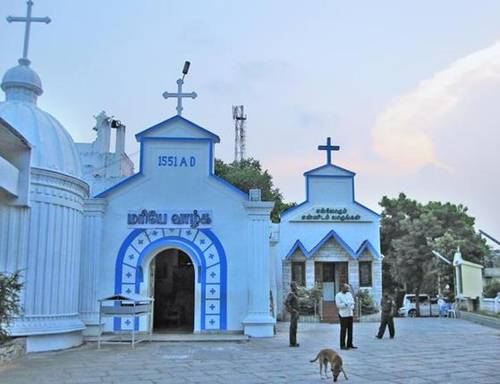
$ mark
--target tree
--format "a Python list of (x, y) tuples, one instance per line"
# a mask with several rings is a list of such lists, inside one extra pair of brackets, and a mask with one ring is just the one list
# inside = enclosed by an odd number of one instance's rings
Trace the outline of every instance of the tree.
[[(384, 278), (384, 287), (398, 289), (402, 287), (407, 291), (412, 291), (417, 295), (425, 288), (430, 289), (436, 286), (437, 275), (442, 276), (442, 283), (447, 283), (453, 288), (453, 269), (437, 260), (432, 253), (433, 249), (444, 255), (452, 255), (460, 247), (463, 257), (473, 262), (484, 264), (490, 253), (485, 242), (474, 230), (475, 219), (468, 215), (466, 206), (448, 203), (430, 202), (425, 205), (408, 198), (402, 192), (397, 198), (393, 199), (384, 196), (380, 204), (384, 209), (382, 215), (381, 241), (382, 253), (386, 256), (384, 260), (388, 266), (384, 270), (389, 272), (390, 276)], [(419, 306), (417, 301), (417, 315), (419, 312)]]
[(19, 293), (22, 287), (22, 283), (19, 282), (19, 272), (16, 272), (10, 275), (0, 273), (0, 341), (5, 340), (8, 336), (7, 328), (11, 321), (12, 317), (20, 313), (19, 297)]
[(275, 205), (271, 215), (272, 222), (280, 222), (280, 213), (289, 208), (295, 205), (295, 203), (287, 203), (283, 201), (283, 197), (278, 188), (274, 187), (272, 177), (267, 170), (263, 171), (259, 161), (251, 158), (228, 164), (219, 159), (215, 159), (215, 174), (234, 185), (243, 191), (248, 193), (250, 189), (256, 188), (261, 189), (262, 197), (263, 201), (274, 201)]

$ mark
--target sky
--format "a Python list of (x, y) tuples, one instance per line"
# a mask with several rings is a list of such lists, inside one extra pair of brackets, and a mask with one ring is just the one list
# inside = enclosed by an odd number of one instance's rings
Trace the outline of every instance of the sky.
[[(184, 101), (184, 116), (219, 135), (222, 141), (216, 148), (216, 157), (231, 162), (233, 158), (234, 128), (230, 106), (244, 104), (247, 114), (247, 155), (260, 160), (288, 201), (303, 202), (305, 193), (303, 172), (325, 163), (325, 154), (316, 150), (330, 136), (342, 149), (334, 154), (333, 163), (356, 172), (356, 200), (380, 212), (379, 202), (384, 195), (395, 197), (400, 191), (420, 201), (447, 201), (464, 204), (477, 219), (477, 227), (500, 239), (500, 211), (497, 199), (500, 189), (500, 22), (500, 1), (428, 0), (413, 2), (395, 0), (331, 1), (245, 1), (89, 0), (83, 1), (35, 0), (33, 16), (51, 16), (52, 24), (33, 24), (29, 58), (42, 79), (45, 93), (39, 99), (39, 106), (57, 117), (77, 142), (94, 140), (94, 117), (103, 109), (127, 125), (126, 151), (137, 164), (139, 157), (135, 134), (175, 114), (175, 101), (161, 98), (164, 91), (174, 92), (185, 59), (192, 63), (183, 90), (198, 92), (198, 99)], [(22, 53), (23, 25), (4, 21), (7, 15), (22, 16), (26, 13), (24, 0), (2, 0), (0, 4), (0, 72), (13, 66)]]

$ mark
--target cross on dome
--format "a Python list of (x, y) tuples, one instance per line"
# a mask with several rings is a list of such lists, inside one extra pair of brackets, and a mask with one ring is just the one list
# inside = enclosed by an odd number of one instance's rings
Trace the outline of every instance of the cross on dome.
[(177, 93), (173, 93), (165, 92), (162, 94), (165, 99), (172, 98), (177, 98), (177, 105), (176, 109), (177, 111), (177, 115), (181, 116), (183, 108), (182, 105), (182, 98), (190, 98), (195, 99), (197, 96), (197, 92), (185, 93), (182, 92), (182, 87), (184, 83), (184, 76), (188, 73), (190, 62), (186, 61), (184, 65), (183, 72), (183, 76), (177, 80), (178, 89)]
[(32, 11), (33, 1), (29, 0), (27, 2), (27, 12), (26, 17), (22, 17), (8, 16), (6, 20), (10, 23), (15, 22), (25, 22), (25, 31), (23, 51), (23, 57), (19, 60), (20, 64), (29, 65), (30, 62), (28, 58), (29, 39), (30, 37), (31, 23), (36, 22), (42, 22), (47, 24), (51, 22), (51, 19), (48, 17), (32, 17)]
[(331, 138), (327, 136), (327, 140), (326, 145), (320, 145), (318, 146), (318, 150), (323, 150), (327, 152), (327, 164), (332, 164), (331, 153), (333, 151), (338, 151), (340, 150), (340, 146), (334, 145), (331, 144)]

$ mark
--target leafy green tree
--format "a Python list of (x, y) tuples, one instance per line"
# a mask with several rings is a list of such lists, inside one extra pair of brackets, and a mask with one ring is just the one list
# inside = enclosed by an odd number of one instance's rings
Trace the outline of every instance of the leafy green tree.
[(274, 201), (275, 205), (271, 215), (272, 222), (280, 222), (280, 213), (289, 208), (295, 205), (295, 203), (287, 203), (283, 201), (283, 197), (279, 189), (274, 186), (272, 177), (267, 170), (263, 170), (259, 161), (251, 158), (228, 164), (219, 159), (215, 159), (215, 174), (234, 185), (243, 191), (248, 193), (250, 189), (258, 188), (261, 189), (262, 197), (263, 201)]
[(8, 336), (7, 328), (11, 321), (12, 317), (20, 313), (19, 297), (19, 293), (22, 287), (22, 284), (19, 280), (19, 272), (17, 272), (9, 275), (0, 273), (0, 341), (5, 340)]
[[(459, 246), (463, 256), (467, 260), (482, 264), (486, 263), (490, 252), (485, 242), (474, 230), (475, 219), (468, 215), (466, 207), (449, 203), (431, 202), (424, 205), (406, 197), (402, 192), (397, 198), (393, 199), (384, 196), (380, 204), (383, 208), (381, 238), (382, 252), (386, 257), (384, 261), (389, 265), (384, 269), (389, 271), (390, 277), (385, 279), (385, 284), (393, 284), (393, 288), (402, 288), (406, 291), (412, 291), (417, 295), (425, 288), (435, 287), (437, 275), (441, 275), (443, 284), (448, 284), (453, 288), (453, 269), (449, 266), (440, 262), (431, 252), (435, 250), (450, 258)], [(419, 307), (417, 302), (417, 315), (419, 312)]]
[(494, 298), (496, 297), (498, 292), (500, 292), (500, 281), (498, 280), (495, 280), (491, 281), (485, 286), (484, 291), (484, 296), (487, 298)]

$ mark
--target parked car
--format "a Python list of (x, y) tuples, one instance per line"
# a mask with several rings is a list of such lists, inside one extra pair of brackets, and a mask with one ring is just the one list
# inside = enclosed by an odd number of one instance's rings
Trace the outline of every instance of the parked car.
[[(432, 298), (427, 294), (420, 294), (419, 298), (420, 316), (439, 316), (439, 307), (437, 303), (438, 298)], [(415, 294), (406, 294), (403, 299), (403, 305), (398, 312), (400, 316), (407, 317), (416, 317), (416, 298)]]

